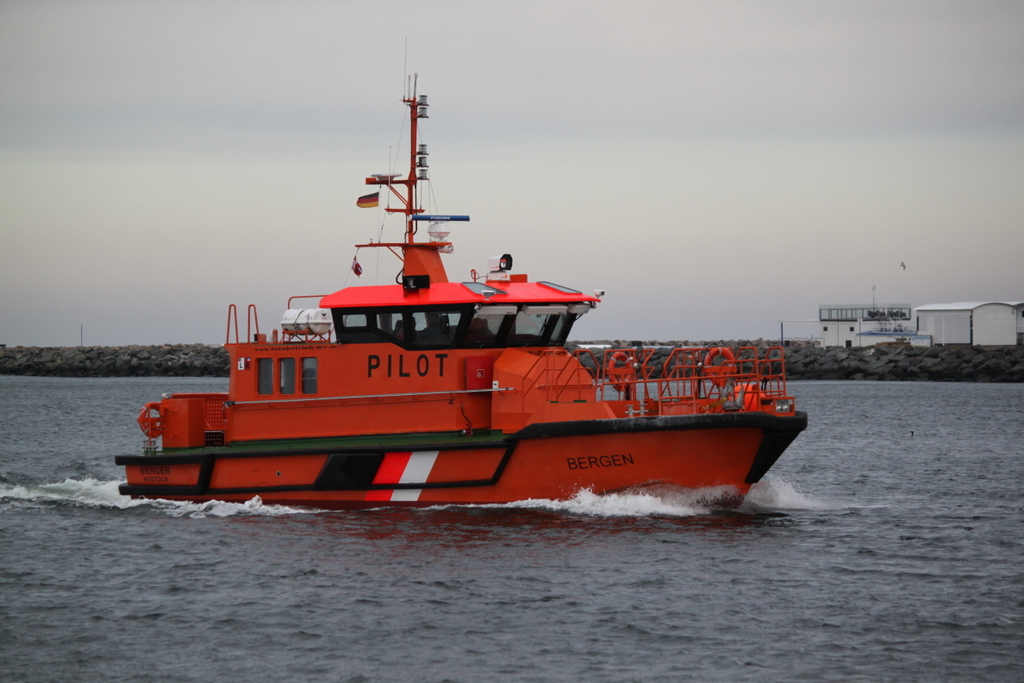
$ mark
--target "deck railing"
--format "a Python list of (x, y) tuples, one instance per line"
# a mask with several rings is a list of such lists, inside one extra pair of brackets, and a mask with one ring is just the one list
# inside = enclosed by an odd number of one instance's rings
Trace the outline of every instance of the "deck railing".
[[(580, 349), (572, 354), (588, 369), (593, 383), (594, 401), (632, 401), (643, 414), (724, 412), (762, 410), (776, 399), (787, 396), (783, 349), (777, 345), (760, 351), (754, 346), (735, 349), (720, 347), (699, 347), (675, 348), (664, 357), (650, 348), (604, 350), (599, 356), (589, 349)], [(553, 383), (549, 388), (550, 400), (559, 400), (559, 387)]]

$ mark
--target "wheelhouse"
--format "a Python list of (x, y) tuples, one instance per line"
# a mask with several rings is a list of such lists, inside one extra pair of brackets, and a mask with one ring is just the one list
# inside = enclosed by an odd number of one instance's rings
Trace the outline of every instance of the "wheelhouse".
[(597, 299), (565, 287), (544, 282), (499, 284), (471, 282), (467, 283), (442, 283), (432, 288), (409, 291), (398, 286), (365, 288), (360, 294), (375, 294), (374, 301), (365, 297), (353, 301), (348, 289), (322, 299), (321, 305), (332, 312), (336, 342), (347, 344), (391, 343), (408, 350), (423, 349), (465, 349), (564, 346), (574, 323), (597, 303)]

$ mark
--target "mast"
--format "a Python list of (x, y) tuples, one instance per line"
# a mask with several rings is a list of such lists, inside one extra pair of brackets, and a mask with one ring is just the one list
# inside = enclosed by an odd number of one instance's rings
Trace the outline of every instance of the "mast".
[(450, 253), (452, 249), (451, 243), (440, 239), (417, 243), (415, 239), (417, 218), (440, 222), (451, 220), (468, 220), (468, 216), (422, 216), (424, 210), (417, 205), (417, 185), (420, 180), (428, 180), (427, 146), (418, 144), (418, 120), (429, 118), (427, 95), (416, 95), (415, 80), (411, 94), (401, 101), (409, 108), (410, 126), (409, 171), (404, 179), (395, 174), (380, 174), (366, 178), (366, 185), (384, 185), (400, 202), (399, 206), (386, 208), (386, 212), (403, 214), (406, 218), (404, 241), (399, 243), (374, 243), (356, 246), (361, 247), (387, 247), (403, 261), (403, 283), (408, 290), (429, 287), (430, 283), (448, 282), (445, 270), (440, 258), (440, 252)]

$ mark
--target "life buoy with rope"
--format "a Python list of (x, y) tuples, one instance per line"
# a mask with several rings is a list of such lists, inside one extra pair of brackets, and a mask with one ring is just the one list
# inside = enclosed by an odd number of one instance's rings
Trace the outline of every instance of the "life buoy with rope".
[[(703, 375), (711, 380), (715, 386), (722, 387), (727, 383), (726, 375), (735, 375), (735, 357), (731, 349), (727, 347), (713, 347), (708, 351), (703, 361)], [(722, 363), (715, 365), (713, 363), (718, 356), (722, 357)]]
[(610, 379), (610, 384), (617, 390), (621, 392), (625, 392), (634, 373), (634, 369), (631, 364), (629, 355), (621, 351), (617, 351), (609, 356), (605, 368), (605, 376)]
[(161, 435), (163, 430), (163, 425), (164, 411), (161, 402), (150, 402), (145, 405), (140, 412), (137, 421), (143, 433), (150, 439), (155, 439)]

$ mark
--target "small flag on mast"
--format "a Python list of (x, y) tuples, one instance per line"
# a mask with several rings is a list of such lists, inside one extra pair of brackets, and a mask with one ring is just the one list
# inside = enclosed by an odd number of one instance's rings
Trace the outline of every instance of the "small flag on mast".
[(361, 276), (362, 271), (362, 267), (358, 262), (357, 257), (354, 257), (352, 262), (351, 269), (354, 274), (358, 277)]
[(368, 208), (377, 207), (379, 203), (379, 191), (374, 193), (359, 197), (357, 200), (357, 206), (361, 208)]

